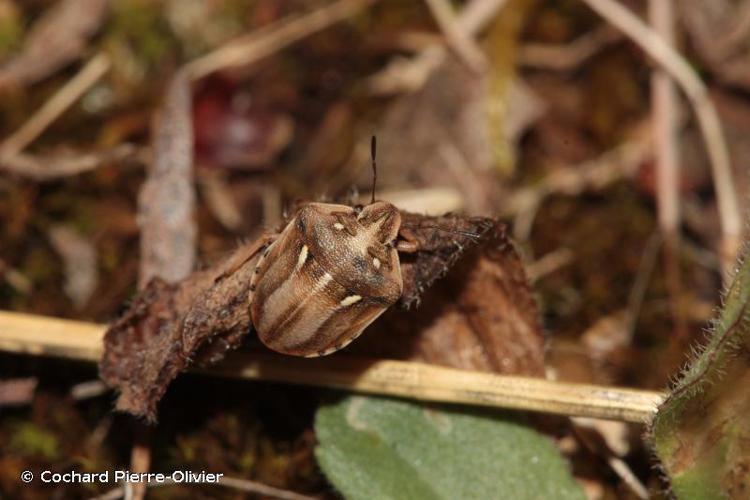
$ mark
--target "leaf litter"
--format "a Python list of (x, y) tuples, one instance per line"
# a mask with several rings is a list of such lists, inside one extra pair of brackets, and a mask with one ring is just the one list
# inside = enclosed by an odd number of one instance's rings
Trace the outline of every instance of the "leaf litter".
[[(361, 192), (370, 191), (370, 177), (357, 145), (377, 131), (381, 162), (379, 193), (411, 189), (452, 189), (464, 215), (422, 216), (404, 212), (404, 230), (419, 234), (424, 251), (402, 257), (407, 286), (405, 298), (340, 355), (408, 359), (465, 368), (659, 389), (682, 362), (690, 340), (696, 340), (718, 296), (719, 278), (711, 251), (719, 238), (706, 161), (693, 121), (684, 122), (685, 178), (681, 185), (688, 233), (681, 262), (690, 335), (680, 351), (666, 348), (672, 327), (659, 263), (645, 287), (639, 314), (632, 319), (627, 300), (654, 227), (654, 166), (640, 129), (647, 112), (648, 77), (642, 57), (622, 38), (608, 36), (559, 68), (528, 63), (529, 48), (566, 49), (587, 34), (607, 31), (582, 4), (542, 2), (531, 6), (509, 6), (480, 39), (492, 71), (502, 65), (501, 84), (475, 77), (447, 49), (422, 83), (404, 94), (373, 98), (373, 78), (393, 59), (410, 55), (441, 38), (428, 10), (423, 5), (398, 6), (382, 2), (247, 67), (222, 68), (221, 74), (193, 83), (192, 106), (215, 91), (224, 99), (215, 114), (187, 113), (200, 144), (196, 161), (176, 162), (200, 180), (209, 172), (223, 181), (217, 196), (228, 200), (241, 223), (207, 207), (200, 191), (193, 212), (197, 228), (191, 244), (171, 247), (185, 259), (173, 277), (146, 279), (139, 256), (137, 201), (147, 165), (153, 166), (147, 118), (163, 103), (174, 68), (221, 42), (300, 12), (288, 3), (211, 7), (201, 21), (200, 41), (172, 30), (176, 8), (171, 4), (168, 23), (160, 6), (144, 2), (127, 9), (114, 0), (67, 25), (54, 26), (55, 37), (69, 37), (43, 61), (28, 58), (41, 47), (40, 26), (72, 1), (29, 5), (11, 1), (29, 29), (27, 37), (0, 43), (18, 49), (2, 62), (0, 73), (16, 66), (12, 99), (0, 100), (6, 121), (0, 125), (5, 138), (71, 77), (76, 62), (103, 50), (112, 60), (112, 69), (83, 99), (98, 106), (71, 106), (29, 149), (4, 165), (0, 182), (0, 300), (4, 309), (113, 322), (101, 374), (120, 389), (119, 408), (155, 417), (166, 442), (153, 443), (155, 466), (217, 467), (295, 491), (328, 495), (331, 488), (315, 465), (312, 423), (319, 391), (272, 385), (207, 381), (177, 375), (190, 367), (215, 363), (236, 348), (260, 350), (243, 307), (246, 279), (263, 234), (277, 230), (284, 206), (293, 207), (297, 200), (343, 200), (355, 178)], [(0, 489), (13, 497), (19, 472), (33, 460), (51, 467), (64, 466), (62, 457), (77, 453), (94, 469), (122, 463), (131, 446), (129, 431), (110, 432), (127, 417), (110, 414), (110, 398), (93, 397), (73, 405), (48, 398), (96, 375), (48, 360), (34, 365), (3, 354), (3, 379), (40, 381), (13, 414), (34, 424), (18, 427), (7, 416), (0, 420), (0, 437), (22, 428), (27, 439), (1, 460)], [(742, 167), (746, 97), (741, 93), (743, 41), (733, 38), (718, 58), (691, 19), (707, 19), (706, 29), (730, 33), (724, 26), (742, 27), (741, 16), (729, 15), (731, 1), (710, 7), (682, 1), (690, 45), (685, 47), (701, 70), (718, 76), (711, 89), (726, 123), (740, 192), (747, 190)], [(100, 282), (82, 309), (74, 310), (64, 291), (66, 275), (46, 234), (60, 223), (87, 237), (95, 249)], [(611, 469), (609, 452), (583, 446), (564, 425), (532, 422), (563, 449), (577, 479), (604, 497), (627, 496), (631, 491)], [(617, 455), (653, 493), (662, 489), (635, 427), (617, 428)], [(532, 294), (522, 265), (564, 249), (571, 258), (537, 278)], [(222, 131), (239, 125), (266, 126), (269, 140), (228, 142)], [(600, 328), (625, 315), (633, 334), (608, 344)], [(516, 81), (532, 92), (531, 104), (518, 105), (506, 83)], [(232, 493), (204, 487), (211, 497)], [(482, 111), (489, 103), (499, 105), (489, 116)], [(701, 14), (711, 7), (725, 17)], [(407, 34), (415, 45), (398, 45)], [(64, 494), (80, 493), (71, 485)]]

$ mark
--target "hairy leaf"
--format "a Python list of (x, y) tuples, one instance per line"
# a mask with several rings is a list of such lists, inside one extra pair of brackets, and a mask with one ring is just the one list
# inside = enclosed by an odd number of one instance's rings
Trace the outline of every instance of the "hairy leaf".
[(747, 389), (750, 378), (750, 271), (750, 262), (746, 261), (740, 267), (732, 285), (726, 294), (723, 308), (706, 345), (685, 371), (667, 399), (659, 409), (651, 430), (654, 447), (677, 497), (683, 499), (724, 498), (747, 498), (750, 494), (750, 396)]
[(317, 414), (315, 428), (320, 444), (316, 451), (318, 461), (327, 477), (347, 499), (473, 499), (505, 498), (524, 499), (552, 498), (561, 499), (584, 498), (559, 453), (547, 439), (519, 423), (483, 413), (453, 408), (434, 407), (390, 399), (355, 396), (320, 409)]

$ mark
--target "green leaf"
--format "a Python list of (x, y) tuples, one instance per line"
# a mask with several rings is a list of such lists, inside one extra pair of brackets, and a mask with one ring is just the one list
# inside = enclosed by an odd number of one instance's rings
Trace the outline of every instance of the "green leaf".
[(750, 354), (750, 262), (744, 261), (739, 269), (733, 283), (725, 297), (723, 308), (706, 345), (685, 371), (669, 396), (659, 409), (651, 429), (651, 440), (662, 465), (670, 480), (673, 491), (679, 499), (750, 498)]
[(537, 499), (541, 498), (580, 499), (584, 497), (557, 450), (548, 439), (520, 424), (473, 410), (431, 407), (398, 400), (354, 396), (320, 409), (316, 417), (316, 433), (320, 444), (316, 450), (316, 457), (326, 476), (347, 499), (488, 499), (492, 498)]

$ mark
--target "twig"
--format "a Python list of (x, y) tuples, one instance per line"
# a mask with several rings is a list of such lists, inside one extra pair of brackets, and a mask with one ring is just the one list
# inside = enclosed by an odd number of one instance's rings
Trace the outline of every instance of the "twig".
[[(680, 247), (680, 226), (681, 222), (679, 188), (680, 181), (677, 120), (678, 106), (676, 89), (673, 81), (663, 69), (657, 69), (653, 72), (651, 83), (652, 111), (657, 187), (657, 205), (659, 226), (664, 238), (663, 250), (666, 286), (668, 290), (676, 334), (674, 340), (683, 338), (688, 334), (681, 304)], [(667, 44), (674, 47), (674, 14), (672, 1), (658, 0), (649, 0), (649, 18), (654, 30), (661, 35)]]
[(18, 270), (10, 266), (0, 257), (0, 281), (4, 280), (19, 293), (26, 295), (31, 293), (33, 286), (30, 279)]
[(571, 263), (574, 258), (574, 254), (569, 248), (560, 248), (545, 255), (526, 267), (526, 273), (529, 281), (533, 283), (545, 276), (552, 273), (561, 268)]
[(628, 297), (627, 314), (626, 326), (628, 339), (632, 339), (635, 329), (642, 307), (648, 286), (653, 274), (657, 261), (659, 250), (663, 240), (662, 236), (659, 232), (655, 232), (647, 241), (643, 250), (636, 275)]
[(334, 3), (307, 14), (290, 16), (246, 35), (240, 37), (209, 53), (191, 62), (183, 68), (192, 80), (199, 79), (213, 72), (221, 69), (243, 65), (248, 65), (272, 54), (314, 33), (322, 30), (336, 23), (353, 16), (376, 0), (339, 0)]
[(5, 140), (0, 147), (0, 159), (5, 159), (14, 156), (19, 153), (38, 137), (43, 131), (74, 103), (94, 84), (106, 73), (111, 64), (107, 55), (100, 53), (95, 56), (70, 80), (60, 89), (12, 135)]
[(722, 243), (721, 254), (725, 275), (734, 263), (739, 248), (742, 225), (740, 210), (734, 188), (729, 156), (726, 142), (717, 111), (709, 98), (706, 87), (695, 72), (679, 53), (669, 46), (660, 35), (652, 30), (634, 14), (615, 0), (582, 0), (592, 9), (631, 39), (672, 77), (679, 84), (691, 103), (699, 123), (711, 164), (722, 230)]
[[(603, 456), (609, 466), (638, 499), (649, 499), (648, 491), (642, 483), (633, 472), (627, 463), (613, 452), (605, 436), (601, 425), (597, 425), (599, 422), (578, 418), (571, 419), (573, 425), (572, 430), (574, 435), (583, 446), (586, 449), (595, 456)], [(587, 431), (598, 434), (599, 440), (592, 439), (592, 437)]]
[(528, 43), (520, 46), (518, 57), (520, 65), (528, 67), (558, 70), (571, 70), (580, 66), (583, 62), (592, 57), (603, 48), (622, 39), (622, 35), (607, 24), (590, 32), (565, 45), (532, 43)]
[(587, 189), (601, 189), (621, 179), (632, 177), (642, 162), (650, 152), (650, 143), (637, 128), (633, 138), (598, 157), (573, 168), (564, 168), (558, 169), (533, 186), (515, 191), (503, 204), (501, 215), (505, 217), (515, 217), (514, 234), (521, 241), (528, 239), (536, 212), (545, 198), (553, 194), (576, 195)]
[[(223, 477), (215, 484), (222, 486), (260, 495), (270, 498), (282, 500), (318, 500), (320, 498), (301, 494), (273, 487), (254, 481), (247, 480), (239, 478)], [(117, 500), (124, 497), (127, 499), (129, 487), (132, 490), (133, 483), (126, 483), (90, 500)], [(149, 488), (169, 486), (177, 484), (171, 478), (167, 478), (162, 482), (157, 482), (139, 483), (144, 484)]]
[[(650, 420), (664, 396), (657, 392), (609, 387), (575, 384), (524, 377), (506, 376), (400, 361), (355, 359), (343, 356), (313, 359), (302, 359), (285, 356), (236, 353), (225, 361), (204, 373), (236, 378), (262, 380), (341, 389), (356, 392), (404, 397), (417, 400), (464, 404), (644, 423)], [(58, 356), (80, 360), (97, 361), (101, 358), (104, 326), (89, 323), (0, 311), (0, 350), (36, 355)]]
[[(137, 474), (148, 473), (150, 469), (152, 459), (151, 455), (152, 427), (147, 426), (142, 422), (138, 421), (133, 424), (134, 434), (134, 442), (131, 449), (130, 466), (130, 471)], [(131, 486), (131, 493), (126, 488), (125, 495), (126, 499), (131, 500), (141, 500), (145, 498), (148, 482), (137, 482), (135, 483), (127, 483)]]
[[(190, 82), (185, 72), (179, 70), (172, 79), (167, 89), (164, 101), (156, 116), (152, 143), (154, 152), (153, 161), (139, 195), (139, 221), (141, 228), (141, 256), (139, 276), (139, 288), (143, 289), (153, 277), (172, 283), (188, 276), (195, 266), (196, 254), (197, 227), (194, 219), (195, 207), (195, 191), (193, 165), (193, 153), (194, 147)], [(139, 420), (133, 423), (134, 441), (131, 453), (131, 470), (136, 473), (148, 473), (151, 463), (151, 438), (153, 429)], [(133, 500), (142, 500), (145, 496), (147, 483), (135, 483), (132, 488)]]
[(478, 73), (483, 72), (487, 66), (487, 61), (483, 53), (471, 36), (458, 21), (451, 5), (447, 0), (425, 0), (435, 20), (442, 32), (448, 45), (466, 64), (470, 69)]
[[(396, 59), (382, 70), (369, 78), (368, 85), (370, 92), (377, 95), (388, 94), (405, 91), (414, 91), (422, 87), (434, 70), (441, 65), (447, 54), (444, 44), (435, 43), (425, 48), (409, 60)], [(498, 13), (506, 4), (508, 0), (472, 0), (459, 14), (456, 19), (456, 28), (468, 36), (476, 36)]]
[(111, 149), (80, 154), (64, 154), (39, 156), (22, 153), (0, 160), (0, 169), (17, 176), (31, 179), (38, 182), (47, 182), (87, 172), (106, 164), (119, 162), (131, 159), (138, 159), (144, 151), (131, 144), (125, 143)]
[(217, 484), (226, 487), (282, 500), (319, 500), (318, 497), (309, 496), (282, 489), (269, 486), (258, 482), (245, 479), (229, 477), (222, 477)]
[(507, 3), (510, 0), (472, 0), (463, 10), (459, 18), (459, 23), (463, 30), (472, 35), (476, 35), (487, 27), (487, 26)]
[(110, 390), (103, 381), (97, 379), (76, 384), (72, 386), (69, 392), (70, 396), (75, 400), (79, 401), (92, 398), (98, 397), (110, 391)]
[(153, 161), (146, 180), (139, 193), (139, 223), (141, 227), (141, 266), (139, 274), (139, 283), (142, 289), (153, 277), (157, 276), (168, 282), (176, 282), (188, 275), (194, 268), (195, 262), (197, 230), (194, 218), (195, 204), (195, 189), (193, 176), (193, 133), (191, 111), (191, 92), (189, 82), (185, 74), (180, 72), (175, 75), (166, 92), (163, 103), (156, 117), (153, 138)]

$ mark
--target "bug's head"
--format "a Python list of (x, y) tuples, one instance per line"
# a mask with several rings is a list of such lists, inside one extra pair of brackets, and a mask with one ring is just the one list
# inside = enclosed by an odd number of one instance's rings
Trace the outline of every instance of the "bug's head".
[(361, 296), (381, 297), (385, 300), (394, 301), (400, 296), (402, 285), (398, 255), (393, 245), (400, 229), (401, 219), (400, 213), (395, 206), (386, 202), (378, 201), (356, 210), (350, 206), (316, 203), (309, 204), (299, 212), (296, 222), (311, 253), (336, 280)]

